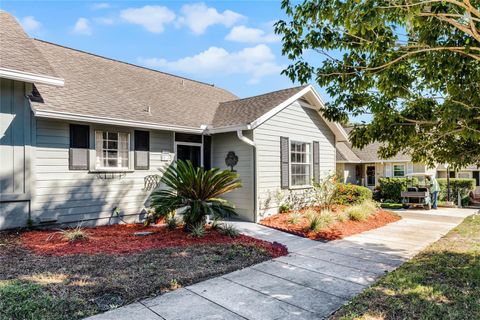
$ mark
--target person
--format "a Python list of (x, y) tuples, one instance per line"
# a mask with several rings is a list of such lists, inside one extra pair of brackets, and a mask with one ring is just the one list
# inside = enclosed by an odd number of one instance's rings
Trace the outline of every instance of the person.
[(435, 177), (433, 175), (431, 176), (427, 176), (427, 178), (430, 182), (430, 191), (432, 194), (432, 207), (433, 209), (437, 209), (438, 195), (440, 188), (439, 184)]

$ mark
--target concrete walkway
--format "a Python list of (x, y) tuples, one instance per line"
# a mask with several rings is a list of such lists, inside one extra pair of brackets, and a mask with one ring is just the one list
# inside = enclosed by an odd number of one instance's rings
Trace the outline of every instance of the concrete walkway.
[(431, 243), (437, 240), (461, 222), (463, 218), (477, 211), (470, 209), (441, 209), (436, 211), (408, 210), (397, 211), (403, 216), (402, 220), (377, 229), (336, 241), (323, 243), (302, 238), (251, 223), (235, 222), (236, 227), (246, 234), (262, 239), (286, 244), (291, 254), (228, 274), (192, 285), (154, 298), (142, 301), (102, 314), (89, 318), (89, 320), (111, 320), (143, 319), (147, 320), (174, 319), (317, 319), (326, 318), (348, 301), (387, 272), (392, 271)]

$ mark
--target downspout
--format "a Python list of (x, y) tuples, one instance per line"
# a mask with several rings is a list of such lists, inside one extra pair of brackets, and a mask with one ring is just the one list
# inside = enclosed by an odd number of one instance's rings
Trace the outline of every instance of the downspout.
[(256, 224), (257, 220), (257, 192), (256, 179), (257, 181), (256, 172), (256, 145), (254, 141), (244, 136), (242, 130), (240, 129), (238, 130), (237, 131), (237, 136), (240, 140), (254, 148), (253, 149), (253, 186), (254, 200), (253, 204), (254, 210), (254, 221)]

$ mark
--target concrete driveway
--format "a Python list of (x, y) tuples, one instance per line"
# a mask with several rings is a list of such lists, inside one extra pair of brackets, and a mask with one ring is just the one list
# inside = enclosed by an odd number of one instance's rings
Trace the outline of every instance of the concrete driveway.
[(150, 299), (142, 301), (102, 314), (89, 318), (91, 320), (122, 319), (144, 319), (148, 320), (171, 319), (314, 319), (326, 318), (348, 301), (387, 272), (392, 271), (431, 243), (437, 240), (462, 221), (466, 217), (478, 211), (470, 209), (441, 209), (432, 211), (414, 210), (399, 210), (402, 220), (374, 230), (340, 240), (323, 243), (302, 238), (251, 223), (235, 222), (236, 227), (246, 234), (262, 239), (284, 243), (289, 249), (291, 254), (219, 277), (205, 281)]

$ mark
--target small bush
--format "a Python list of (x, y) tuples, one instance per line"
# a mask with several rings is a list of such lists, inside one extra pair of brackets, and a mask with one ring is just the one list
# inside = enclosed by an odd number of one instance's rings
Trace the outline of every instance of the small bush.
[(179, 223), (178, 219), (174, 216), (173, 216), (166, 218), (166, 226), (168, 230), (174, 230), (178, 227)]
[(190, 229), (190, 234), (195, 237), (200, 238), (198, 237), (203, 237), (206, 233), (206, 232), (204, 224), (198, 224)]
[[(458, 201), (458, 191), (460, 191), (460, 196), (462, 200), (462, 206), (467, 202), (470, 192), (475, 189), (476, 183), (476, 179), (468, 179), (450, 178), (450, 201), (452, 201), (456, 204)], [(447, 178), (438, 178), (437, 180), (440, 186), (439, 199), (441, 201), (446, 201), (447, 195)]]
[[(407, 190), (407, 183), (407, 178), (379, 178), (379, 182), (381, 197), (382, 199), (389, 200), (396, 203), (401, 203), (401, 192)], [(414, 177), (408, 179), (411, 182), (413, 178), (413, 185), (418, 185), (418, 179)]]
[(64, 239), (70, 242), (75, 242), (80, 240), (84, 240), (88, 239), (89, 236), (87, 232), (83, 227), (79, 226), (77, 226), (77, 227), (69, 229), (60, 230), (58, 233), (60, 233)]
[(314, 217), (318, 215), (318, 213), (315, 209), (311, 208), (307, 208), (303, 214), (308, 220), (310, 220), (314, 218)]
[(326, 210), (309, 218), (309, 229), (313, 231), (319, 231), (326, 228), (330, 225), (335, 221), (335, 217), (333, 216), (331, 212)]
[(220, 230), (222, 227), (222, 223), (219, 217), (215, 217), (211, 222), (211, 224), (210, 224), (212, 229), (215, 230)]
[(336, 220), (340, 222), (344, 222), (348, 220), (349, 220), (349, 215), (347, 213), (343, 212), (342, 212), (338, 214), (337, 213)]
[(371, 200), (367, 200), (362, 203), (363, 204), (354, 205), (350, 207), (345, 210), (345, 213), (348, 214), (349, 218), (354, 221), (363, 221), (367, 220), (370, 216), (376, 212), (378, 208), (378, 206), (375, 202)]
[(302, 217), (302, 215), (300, 213), (296, 212), (291, 214), (287, 221), (290, 224), (298, 224), (300, 220)]
[(344, 205), (359, 204), (366, 200), (372, 200), (372, 191), (366, 187), (350, 184), (337, 183), (332, 199), (332, 203)]
[(235, 238), (239, 236), (240, 234), (240, 233), (237, 228), (236, 228), (232, 225), (224, 225), (220, 230), (221, 233), (232, 238)]
[(278, 212), (281, 213), (288, 213), (286, 212), (290, 211), (290, 207), (289, 205), (285, 203), (286, 204), (281, 204), (278, 208)]

